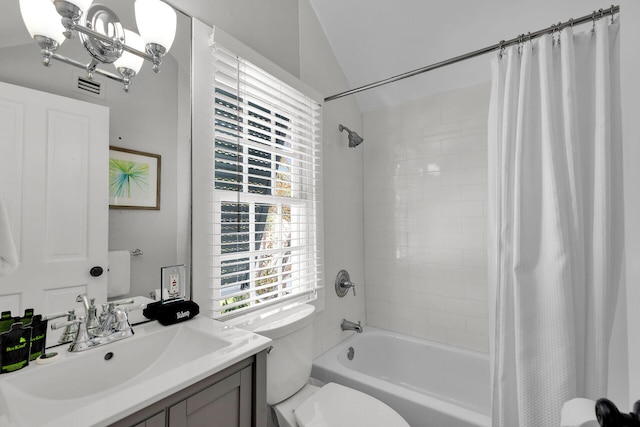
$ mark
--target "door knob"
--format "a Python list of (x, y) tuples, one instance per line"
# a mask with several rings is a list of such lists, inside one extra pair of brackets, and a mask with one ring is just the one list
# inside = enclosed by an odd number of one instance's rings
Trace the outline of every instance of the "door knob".
[(99, 266), (95, 266), (91, 268), (89, 274), (93, 277), (98, 277), (102, 275), (104, 270), (103, 269), (103, 268)]

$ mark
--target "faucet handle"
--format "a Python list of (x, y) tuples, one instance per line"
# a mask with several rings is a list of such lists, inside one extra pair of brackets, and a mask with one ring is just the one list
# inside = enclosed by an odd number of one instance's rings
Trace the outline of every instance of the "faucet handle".
[(117, 307), (114, 311), (115, 318), (116, 322), (116, 326), (114, 328), (114, 332), (120, 332), (130, 330), (131, 326), (128, 320), (128, 310), (123, 307)]
[(42, 320), (47, 320), (47, 321), (56, 319), (64, 317), (67, 317), (67, 320), (71, 320), (75, 319), (75, 309), (71, 309), (66, 312), (56, 313), (50, 314), (43, 316)]
[(351, 288), (353, 291), (354, 296), (356, 296), (355, 288), (356, 284), (353, 282), (349, 280), (343, 281), (340, 285), (342, 288), (347, 289)]
[(96, 329), (99, 328), (99, 322), (97, 316), (97, 309), (95, 305), (95, 300), (91, 298), (90, 303), (90, 304), (87, 315), (87, 329), (91, 331)]
[(76, 320), (75, 309), (72, 309), (65, 313), (49, 315), (45, 319), (50, 320), (67, 316), (67, 321), (63, 322), (56, 323), (52, 323), (50, 326), (53, 331), (60, 328), (65, 328), (63, 332), (58, 339), (58, 343), (62, 344), (70, 342), (74, 340), (78, 332), (78, 321)]
[[(51, 324), (51, 329), (56, 330), (60, 328), (67, 328), (63, 334), (61, 338), (60, 343), (68, 342), (71, 340), (73, 341), (72, 346), (78, 343), (90, 340), (90, 336), (87, 329), (86, 320), (86, 316), (79, 316), (78, 319), (69, 320), (65, 322), (55, 323)], [(70, 339), (71, 334), (75, 334), (74, 339)], [(66, 338), (66, 341), (62, 341), (62, 338)]]
[(340, 297), (344, 297), (348, 292), (349, 288), (353, 289), (354, 296), (356, 295), (355, 290), (355, 283), (351, 281), (349, 273), (345, 270), (340, 270), (337, 275), (335, 281), (335, 288), (336, 294)]
[(79, 324), (82, 322), (85, 322), (86, 317), (84, 316), (79, 316), (79, 318), (76, 318), (75, 315), (71, 314), (70, 313), (68, 321), (53, 323), (50, 326), (51, 329), (54, 330)]

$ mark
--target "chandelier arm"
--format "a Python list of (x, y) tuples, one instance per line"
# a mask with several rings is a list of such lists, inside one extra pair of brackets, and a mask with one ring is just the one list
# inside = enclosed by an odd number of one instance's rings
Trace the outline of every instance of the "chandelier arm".
[(154, 61), (154, 56), (144, 52), (140, 51), (125, 44), (122, 44), (122, 46), (123, 50), (131, 53), (140, 57), (144, 58), (144, 59), (153, 63)]
[[(86, 71), (87, 69), (87, 65), (53, 52), (51, 58), (56, 60), (76, 67), (82, 69)], [(102, 70), (96, 67), (92, 72), (124, 84), (125, 80), (121, 77), (115, 74)]]
[(154, 56), (144, 52), (140, 51), (125, 44), (120, 42), (119, 40), (113, 39), (100, 33), (90, 29), (82, 25), (73, 23), (71, 29), (92, 37), (96, 38), (103, 42), (108, 43), (112, 45), (118, 45), (124, 50), (140, 57), (154, 64)]

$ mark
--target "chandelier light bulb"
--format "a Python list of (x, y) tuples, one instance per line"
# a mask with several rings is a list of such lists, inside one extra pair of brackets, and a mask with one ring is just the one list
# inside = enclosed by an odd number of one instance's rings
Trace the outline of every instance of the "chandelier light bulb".
[[(114, 66), (120, 71), (120, 69), (128, 69), (133, 71), (134, 75), (140, 72), (144, 59), (141, 57), (126, 51), (123, 51), (122, 56), (114, 62)], [(145, 50), (145, 44), (141, 37), (135, 32), (126, 29), (124, 30), (125, 36), (125, 43), (126, 45), (142, 52)]]
[(20, 0), (20, 8), (22, 17), (26, 27), (32, 38), (38, 36), (47, 38), (55, 41), (59, 45), (63, 43), (66, 38), (63, 33), (65, 29), (61, 23), (61, 18), (51, 0)]
[(177, 18), (175, 10), (172, 7), (160, 0), (135, 0), (135, 14), (137, 26), (141, 36), (146, 45), (155, 44), (162, 46), (167, 52), (170, 49), (175, 37)]
[[(81, 10), (79, 11), (85, 12), (88, 10), (91, 5), (93, 0), (65, 0), (65, 1), (74, 5), (78, 8)], [(51, 0), (53, 4), (57, 0)]]

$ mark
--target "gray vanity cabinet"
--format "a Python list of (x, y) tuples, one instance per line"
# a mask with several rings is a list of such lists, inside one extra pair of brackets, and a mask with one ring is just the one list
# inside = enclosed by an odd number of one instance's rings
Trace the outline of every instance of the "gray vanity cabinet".
[(266, 384), (266, 352), (263, 351), (190, 386), (143, 409), (115, 423), (111, 427), (267, 427)]
[(134, 427), (165, 427), (165, 418), (166, 420), (165, 412), (163, 411), (150, 418), (149, 418), (142, 422), (135, 425)]
[(170, 427), (185, 427), (210, 425), (211, 421), (215, 420), (215, 427), (251, 427), (251, 368), (247, 367), (217, 383), (169, 408), (168, 413)]

